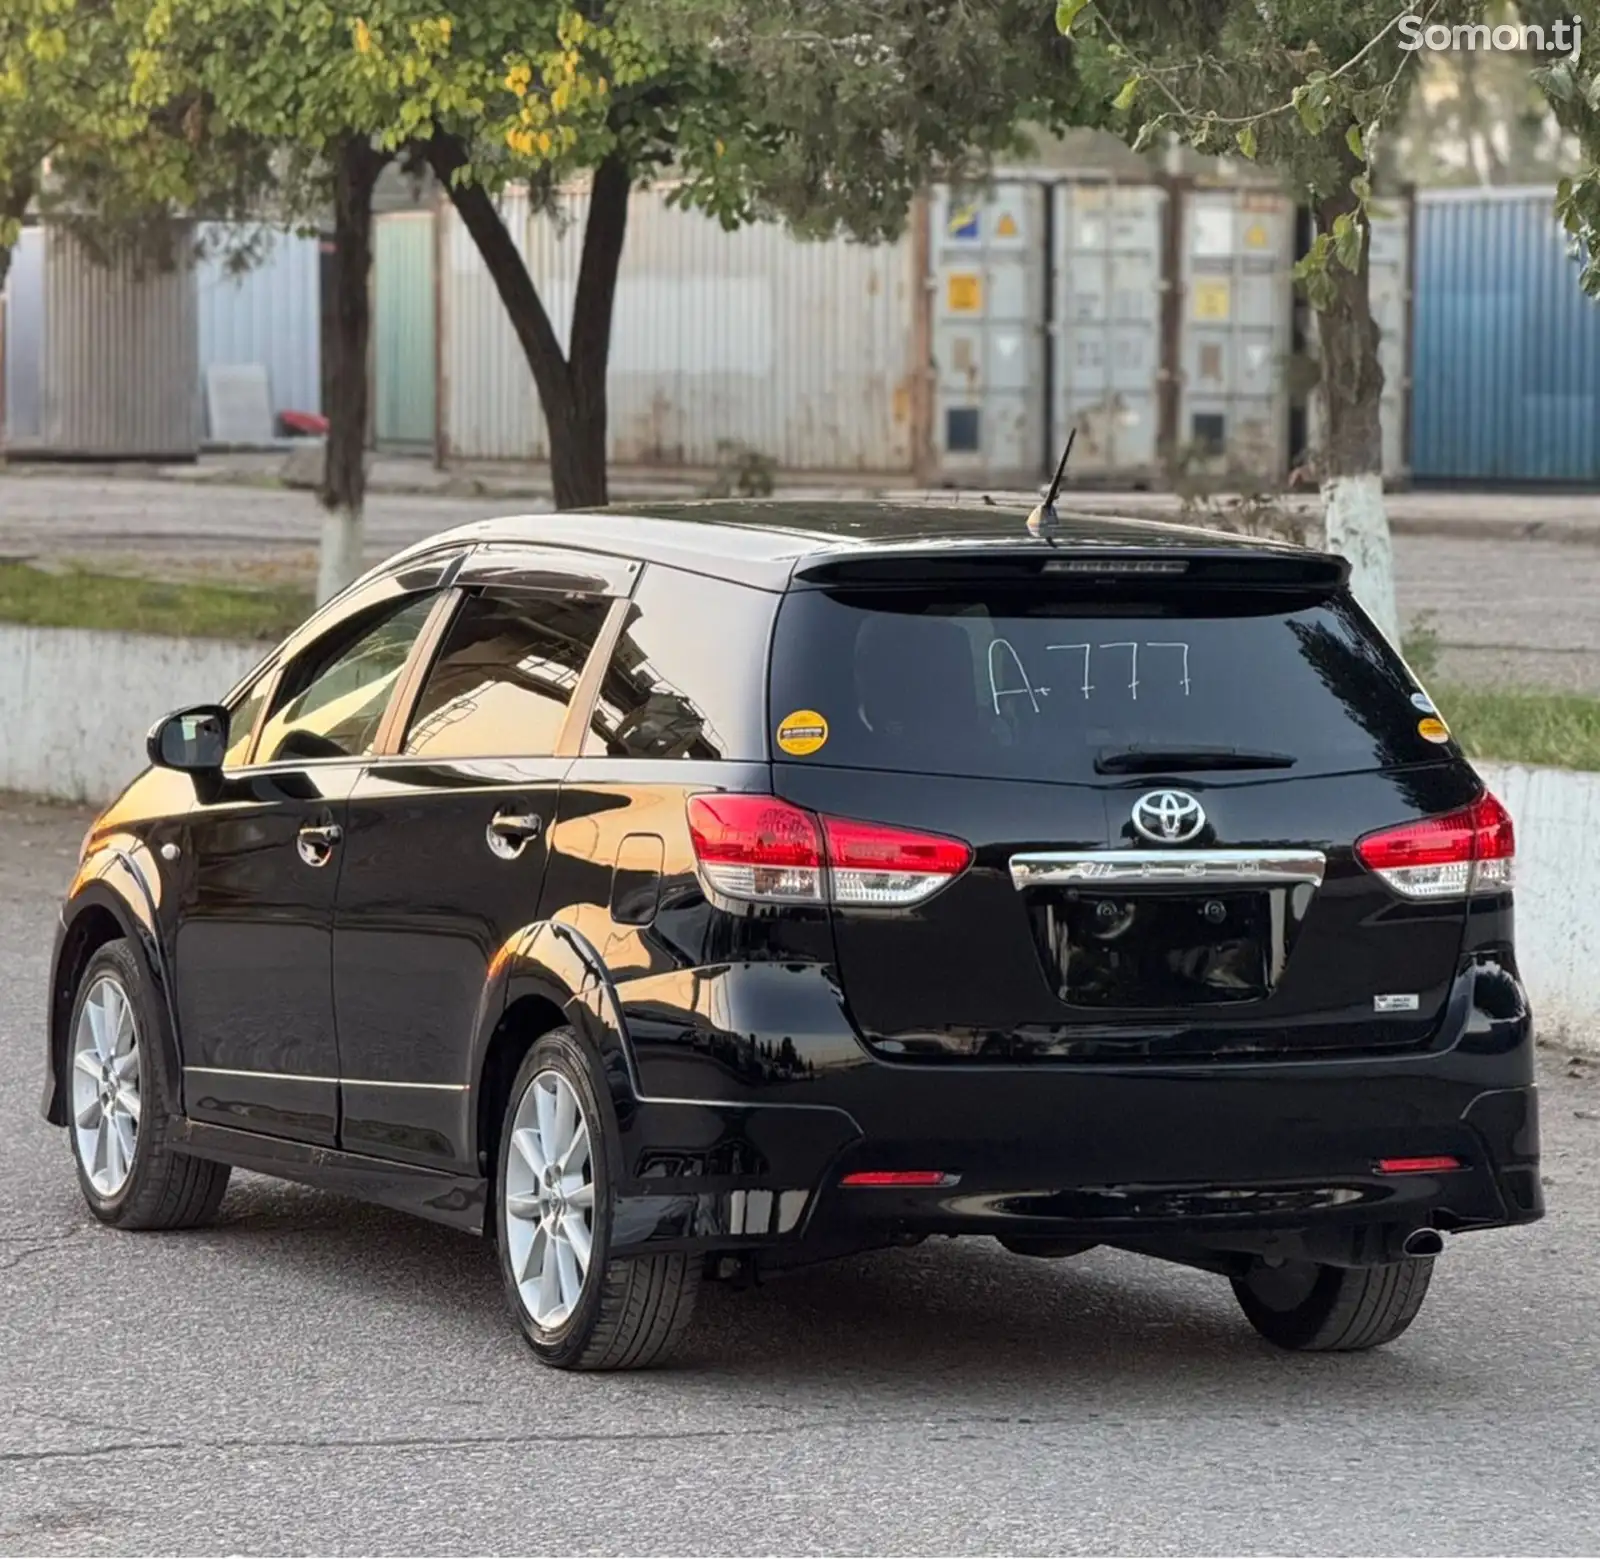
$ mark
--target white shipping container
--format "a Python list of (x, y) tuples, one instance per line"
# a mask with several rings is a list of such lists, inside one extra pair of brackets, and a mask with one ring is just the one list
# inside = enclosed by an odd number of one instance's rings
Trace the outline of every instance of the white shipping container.
[(1154, 184), (1071, 181), (1054, 188), (1054, 399), (1051, 449), (1063, 449), (1069, 431), (1076, 430), (1070, 469), (1074, 477), (1103, 481), (1149, 479), (1159, 465), (1162, 363), (1163, 242), (1168, 200), (1166, 189)]
[(1287, 368), (1292, 345), (1294, 205), (1287, 196), (1268, 189), (1237, 187), (1187, 190), (1183, 204), (1182, 307), (1178, 444), (1196, 452), (1198, 470), (1241, 473), (1263, 479), (1279, 479), (1286, 473), (1289, 399)]
[[(779, 225), (759, 224), (728, 233), (707, 217), (667, 206), (665, 189), (634, 192), (616, 297), (609, 364), (609, 460), (620, 465), (713, 467), (724, 442), (740, 443), (769, 456), (787, 470), (908, 473), (914, 464), (915, 321), (917, 285), (911, 240), (871, 247), (840, 241), (800, 242)], [(531, 376), (496, 291), (453, 209), (445, 208), (441, 334), (446, 454), (457, 459), (546, 459), (549, 447)], [(502, 205), (564, 350), (568, 339), (587, 208), (587, 192), (571, 192), (561, 198), (561, 219), (530, 213), (525, 195), (509, 195)]]

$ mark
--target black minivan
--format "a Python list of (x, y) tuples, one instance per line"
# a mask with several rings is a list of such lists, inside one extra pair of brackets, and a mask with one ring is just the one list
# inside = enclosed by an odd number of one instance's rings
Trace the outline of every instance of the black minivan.
[(1061, 1258), (1106, 1244), (1226, 1276), (1254, 1328), (1284, 1348), (1350, 1351), (1394, 1339), (1416, 1316), (1445, 1236), (1541, 1216), (1531, 1017), (1512, 948), (1512, 821), (1463, 757), (1425, 691), (1352, 599), (1341, 559), (1272, 543), (1132, 520), (1068, 517), (1043, 536), (1002, 508), (723, 501), (485, 521), (410, 547), (321, 609), (218, 704), (176, 712), (150, 733), (151, 766), (91, 827), (63, 912), (53, 972), (44, 1113), (70, 1134), (83, 1191), (96, 1217), (127, 1229), (191, 1226), (215, 1213), (234, 1165), (359, 1195), (493, 1238), (513, 1310), (539, 1358), (565, 1368), (628, 1368), (661, 1360), (684, 1331), (698, 1285), (932, 1236), (989, 1235), (1020, 1257)]

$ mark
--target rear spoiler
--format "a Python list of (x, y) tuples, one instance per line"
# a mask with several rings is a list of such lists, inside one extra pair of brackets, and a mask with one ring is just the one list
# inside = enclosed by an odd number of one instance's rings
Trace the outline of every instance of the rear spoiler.
[(925, 551), (913, 548), (849, 551), (802, 560), (792, 577), (796, 584), (874, 586), (1052, 584), (1096, 590), (1128, 587), (1291, 590), (1330, 593), (1347, 583), (1351, 565), (1343, 557), (1300, 549), (1253, 549), (1247, 545), (1211, 547), (1092, 547), (1037, 544), (1006, 547), (965, 546), (959, 543)]

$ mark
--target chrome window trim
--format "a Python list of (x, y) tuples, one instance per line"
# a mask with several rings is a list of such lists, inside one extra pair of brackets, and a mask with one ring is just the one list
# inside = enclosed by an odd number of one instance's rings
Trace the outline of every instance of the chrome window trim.
[(1194, 885), (1212, 887), (1270, 885), (1321, 885), (1325, 874), (1326, 854), (1316, 849), (1246, 848), (1190, 850), (1176, 849), (1025, 852), (1011, 856), (1008, 869), (1017, 890), (1038, 886)]

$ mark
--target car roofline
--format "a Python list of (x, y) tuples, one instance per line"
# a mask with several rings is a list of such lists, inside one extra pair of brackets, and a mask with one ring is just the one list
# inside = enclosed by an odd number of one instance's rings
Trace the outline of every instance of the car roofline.
[[(516, 513), (473, 521), (419, 540), (364, 574), (359, 584), (383, 576), (436, 552), (490, 546), (523, 546), (630, 559), (679, 568), (767, 590), (783, 590), (797, 572), (812, 564), (879, 554), (885, 558), (1023, 556), (1044, 553), (1108, 557), (1154, 551), (1166, 554), (1226, 553), (1231, 556), (1330, 558), (1334, 555), (1273, 538), (1246, 536), (1186, 523), (1087, 511), (1059, 510), (1061, 530), (1047, 537), (1030, 537), (1023, 528), (1026, 511), (997, 505), (983, 513), (998, 520), (1016, 515), (1016, 530), (982, 534), (870, 537), (714, 515), (691, 519), (619, 509)], [(895, 506), (915, 513), (918, 505)]]

